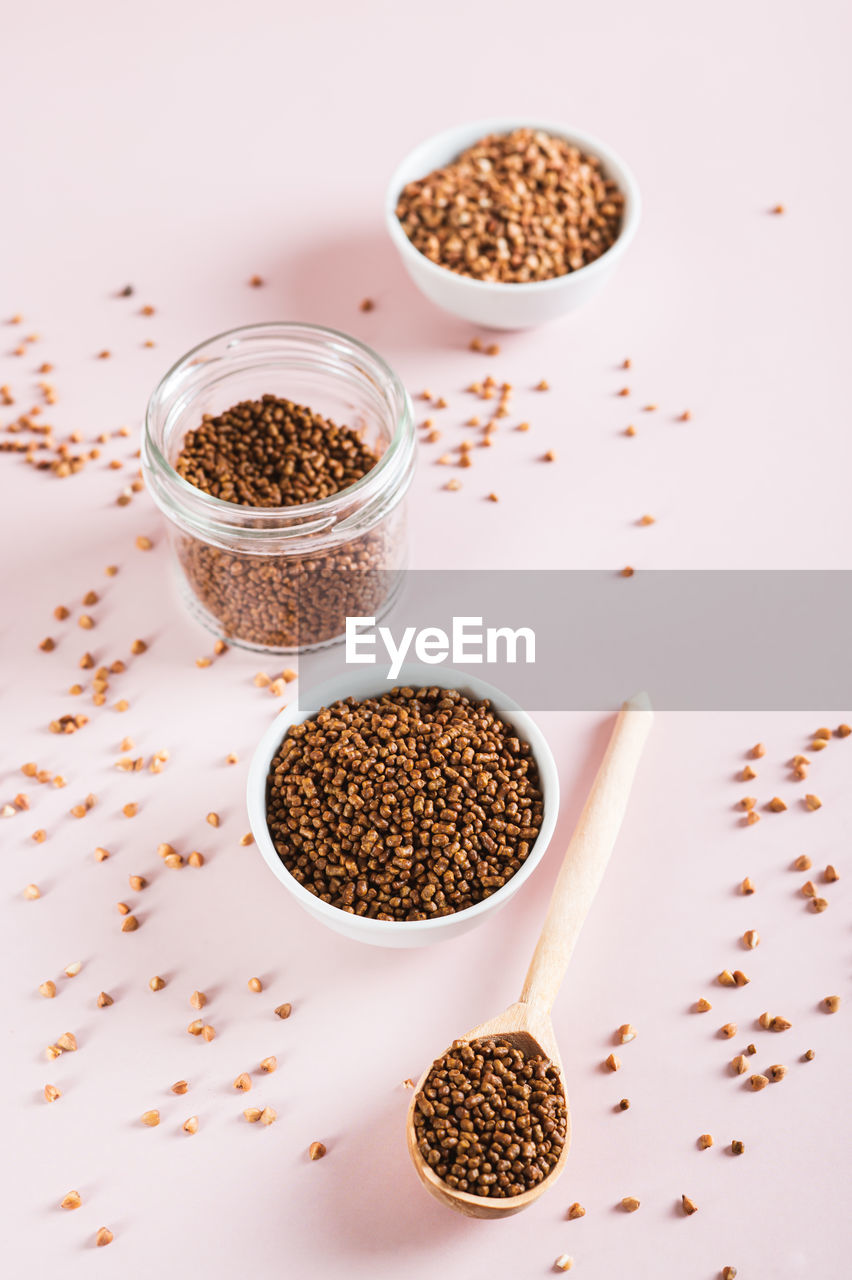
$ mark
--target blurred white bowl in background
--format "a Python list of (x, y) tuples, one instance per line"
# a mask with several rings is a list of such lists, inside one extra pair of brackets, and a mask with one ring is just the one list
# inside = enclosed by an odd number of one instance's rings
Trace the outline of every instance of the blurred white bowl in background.
[[(390, 179), (385, 202), (385, 214), (388, 231), (411, 278), (424, 295), (440, 307), (478, 326), (510, 330), (537, 327), (581, 306), (599, 292), (615, 270), (634, 237), (639, 223), (641, 204), (638, 185), (628, 166), (616, 153), (597, 138), (554, 122), (523, 118), (497, 118), (454, 127), (424, 141), (407, 155)], [(396, 206), (403, 187), (454, 161), (465, 149), (490, 134), (504, 134), (521, 127), (539, 130), (564, 139), (585, 153), (600, 158), (605, 174), (617, 184), (624, 197), (623, 219), (618, 239), (599, 259), (570, 273), (547, 280), (524, 283), (487, 282), (465, 276), (431, 261), (416, 249), (405, 233), (396, 214)]]

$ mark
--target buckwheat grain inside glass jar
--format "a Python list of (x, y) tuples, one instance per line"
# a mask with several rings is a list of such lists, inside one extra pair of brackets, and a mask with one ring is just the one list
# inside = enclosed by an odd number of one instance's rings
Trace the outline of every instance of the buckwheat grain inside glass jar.
[[(278, 323), (245, 327), (221, 334), (191, 350), (167, 373), (153, 393), (146, 413), (142, 457), (146, 484), (165, 517), (182, 596), (192, 613), (212, 632), (230, 643), (265, 652), (293, 652), (329, 643), (344, 634), (346, 615), (379, 615), (392, 594), (406, 560), (405, 497), (414, 466), (414, 435), (411, 403), (400, 380), (378, 355), (357, 340), (332, 330), (306, 324)], [(200, 426), (204, 415), (216, 415), (242, 401), (258, 399), (269, 394), (302, 404), (326, 418), (357, 431), (380, 460), (354, 484), (328, 497), (294, 506), (255, 507), (222, 500), (188, 483), (174, 468), (186, 433)]]

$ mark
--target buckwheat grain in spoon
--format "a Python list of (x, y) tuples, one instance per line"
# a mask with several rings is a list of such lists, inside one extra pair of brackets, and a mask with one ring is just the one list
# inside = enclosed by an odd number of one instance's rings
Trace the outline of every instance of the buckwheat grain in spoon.
[(527, 1207), (555, 1182), (564, 1167), (570, 1139), (570, 1121), (560, 1059), (550, 1013), (581, 929), (602, 878), (624, 816), (634, 775), (653, 717), (647, 694), (640, 694), (622, 705), (606, 752), (565, 855), (520, 999), (503, 1013), (462, 1035), (420, 1078), (406, 1119), (408, 1150), (422, 1183), (438, 1201), (468, 1216), (491, 1218), (509, 1216)]

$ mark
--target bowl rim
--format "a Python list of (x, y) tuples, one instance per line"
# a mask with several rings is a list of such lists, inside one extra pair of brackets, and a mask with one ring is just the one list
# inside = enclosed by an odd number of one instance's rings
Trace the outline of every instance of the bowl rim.
[[(553, 835), (559, 812), (559, 782), (557, 764), (545, 735), (530, 715), (503, 691), (485, 681), (450, 667), (407, 663), (394, 681), (383, 677), (378, 670), (344, 673), (320, 684), (310, 692), (304, 707), (299, 700), (282, 710), (262, 734), (251, 759), (246, 784), (246, 798), (250, 828), (261, 856), (276, 877), (304, 908), (330, 926), (339, 930), (342, 920), (371, 937), (397, 935), (402, 931), (436, 934), (462, 922), (472, 922), (506, 902), (525, 883), (543, 857)], [(266, 821), (266, 785), (271, 760), (290, 726), (313, 718), (321, 707), (345, 697), (365, 698), (404, 686), (418, 688), (439, 687), (459, 689), (478, 700), (488, 699), (502, 719), (508, 720), (531, 747), (538, 769), (544, 804), (542, 825), (528, 856), (517, 872), (490, 896), (460, 911), (421, 921), (384, 921), (349, 913), (320, 899), (300, 884), (287, 869), (275, 849)]]
[[(399, 252), (435, 278), (446, 280), (448, 276), (481, 293), (516, 297), (536, 293), (553, 292), (579, 277), (586, 279), (609, 267), (627, 248), (635, 236), (641, 217), (641, 196), (637, 181), (631, 169), (618, 153), (594, 135), (554, 121), (522, 116), (489, 118), (451, 127), (424, 139), (408, 152), (396, 166), (386, 189), (385, 214), (387, 229)], [(511, 132), (515, 128), (528, 128), (548, 133), (577, 145), (601, 160), (608, 173), (617, 182), (625, 197), (622, 227), (615, 241), (599, 258), (573, 271), (541, 281), (513, 282), (479, 280), (433, 262), (415, 247), (404, 231), (395, 211), (399, 194), (405, 184), (401, 175), (421, 154), (425, 154), (440, 144), (456, 154), (487, 134)], [(424, 168), (424, 177), (431, 169)]]

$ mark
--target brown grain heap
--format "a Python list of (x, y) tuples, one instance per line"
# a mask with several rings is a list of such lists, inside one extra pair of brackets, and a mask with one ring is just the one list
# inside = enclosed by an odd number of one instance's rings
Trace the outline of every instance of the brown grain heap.
[[(188, 535), (177, 538), (176, 549), (192, 593), (227, 638), (276, 649), (294, 649), (334, 639), (344, 632), (346, 615), (368, 616), (377, 612), (390, 590), (392, 575), (384, 566), (394, 559), (393, 529), (383, 522), (350, 539), (321, 550), (274, 555), (261, 548), (256, 555), (228, 550)], [(266, 394), (258, 400), (240, 402), (216, 416), (204, 415), (200, 425), (186, 434), (174, 466), (180, 476), (202, 492), (237, 506), (253, 508), (289, 508), (334, 497), (367, 475), (380, 460), (352, 428), (341, 426), (294, 402)]]
[(329, 497), (356, 482), (376, 465), (378, 458), (349, 427), (340, 427), (305, 407), (269, 394), (259, 400), (241, 402), (217, 416), (203, 415), (201, 426), (187, 433), (174, 467), (180, 476), (199, 489), (222, 500), (252, 507), (288, 507)]
[(543, 809), (537, 769), (528, 744), (494, 714), (487, 701), (473, 702), (456, 690), (401, 687), (373, 699), (339, 701), (306, 722), (291, 727), (271, 765), (267, 790), (267, 819), (271, 837), (286, 869), (310, 892), (344, 911), (383, 920), (420, 920), (460, 911), (491, 895), (519, 870), (539, 832)]
[(562, 139), (538, 130), (519, 128), (506, 135), (489, 135), (467, 149), (451, 164), (405, 186), (399, 197), (395, 213), (412, 244), (430, 260), (457, 273), (481, 280), (514, 283), (547, 280), (576, 270), (599, 258), (616, 240), (621, 230), (624, 196), (603, 172), (600, 161)]
[(479, 1196), (502, 1198), (518, 1195), (536, 1186), (554, 1169), (564, 1145), (567, 1127), (567, 1109), (559, 1072), (550, 1060), (541, 1055), (525, 1058), (521, 1051), (502, 1039), (487, 1039), (471, 1044), (458, 1040), (432, 1067), (415, 1101), (414, 1124), (420, 1153), (433, 1172), (451, 1188)]

